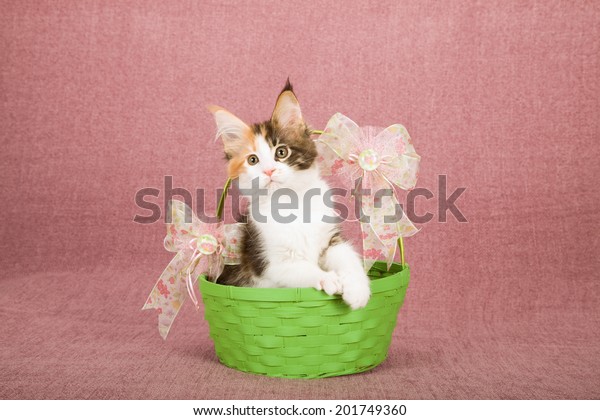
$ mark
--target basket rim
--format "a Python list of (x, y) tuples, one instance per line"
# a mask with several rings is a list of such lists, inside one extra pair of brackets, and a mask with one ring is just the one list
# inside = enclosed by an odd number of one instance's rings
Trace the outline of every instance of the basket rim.
[[(304, 301), (319, 301), (340, 299), (339, 295), (329, 296), (325, 292), (310, 288), (259, 288), (232, 286), (219, 284), (208, 281), (204, 275), (198, 276), (198, 286), (202, 295), (248, 301), (275, 301), (280, 302), (289, 301), (293, 302)], [(388, 270), (386, 262), (378, 261), (373, 265), (373, 269), (385, 272), (389, 272), (391, 274), (384, 277), (371, 280), (371, 293), (377, 293), (384, 292), (408, 286), (410, 269), (407, 264), (402, 265), (397, 263), (392, 263)]]

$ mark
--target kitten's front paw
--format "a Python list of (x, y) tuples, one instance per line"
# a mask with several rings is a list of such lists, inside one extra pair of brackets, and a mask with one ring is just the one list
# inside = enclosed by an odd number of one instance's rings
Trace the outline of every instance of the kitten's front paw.
[(325, 291), (328, 295), (341, 294), (342, 288), (339, 277), (335, 272), (332, 271), (324, 273), (324, 274), (319, 281), (317, 286), (317, 290), (321, 290)]
[(358, 309), (366, 306), (370, 298), (370, 281), (366, 275), (362, 273), (359, 275), (354, 275), (344, 279), (344, 285), (342, 299), (353, 309)]

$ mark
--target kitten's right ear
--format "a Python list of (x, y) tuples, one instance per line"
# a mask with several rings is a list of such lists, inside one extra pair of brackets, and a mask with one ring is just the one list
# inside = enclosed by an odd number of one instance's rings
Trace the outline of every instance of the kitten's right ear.
[(288, 79), (285, 86), (278, 98), (271, 118), (271, 122), (276, 122), (281, 127), (294, 127), (301, 126), (303, 119), (299, 103), (295, 95), (291, 84), (288, 77)]
[(242, 149), (247, 148), (247, 144), (251, 137), (250, 127), (232, 113), (218, 106), (211, 105), (207, 108), (214, 116), (217, 127), (217, 131), (216, 138), (221, 137), (223, 141), (225, 152), (228, 156), (232, 156), (240, 152)]

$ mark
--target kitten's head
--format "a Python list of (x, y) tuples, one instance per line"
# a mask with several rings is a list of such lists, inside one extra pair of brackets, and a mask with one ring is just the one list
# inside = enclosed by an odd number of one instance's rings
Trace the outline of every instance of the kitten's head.
[(208, 107), (215, 117), (218, 130), (217, 137), (221, 137), (228, 162), (228, 174), (230, 178), (239, 178), (240, 187), (251, 188), (253, 179), (258, 179), (258, 187), (272, 190), (284, 187), (295, 189), (304, 185), (310, 179), (314, 178), (316, 169), (315, 160), (317, 156), (317, 149), (310, 137), (311, 132), (303, 119), (298, 101), (288, 80), (278, 98), (270, 120), (260, 123), (249, 125), (225, 109), (215, 106)]

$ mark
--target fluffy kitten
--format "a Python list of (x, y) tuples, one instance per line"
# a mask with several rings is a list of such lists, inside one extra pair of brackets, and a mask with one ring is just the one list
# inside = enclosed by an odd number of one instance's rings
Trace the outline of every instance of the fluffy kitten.
[[(217, 279), (217, 283), (255, 287), (313, 287), (330, 295), (341, 294), (345, 302), (354, 309), (366, 306), (370, 296), (369, 280), (364, 272), (362, 262), (350, 245), (341, 238), (339, 225), (323, 221), (323, 216), (335, 217), (335, 212), (323, 203), (323, 194), (330, 188), (320, 177), (316, 161), (317, 149), (311, 137), (311, 131), (303, 119), (298, 101), (288, 80), (276, 103), (271, 119), (262, 123), (248, 125), (228, 111), (214, 106), (209, 108), (214, 115), (218, 129), (217, 136), (222, 138), (228, 163), (228, 174), (231, 179), (239, 178), (239, 188), (249, 190), (258, 186), (265, 194), (250, 198), (249, 210), (241, 241), (242, 258), (239, 266), (227, 266), (223, 274)], [(281, 217), (297, 217), (294, 221), (286, 223), (273, 217), (271, 209), (275, 201), (289, 204), (286, 209), (278, 211)], [(295, 204), (288, 194), (283, 194), (282, 188), (293, 190), (299, 200)], [(307, 200), (312, 196), (309, 207), (303, 205)], [(315, 189), (321, 190), (316, 196)]]

